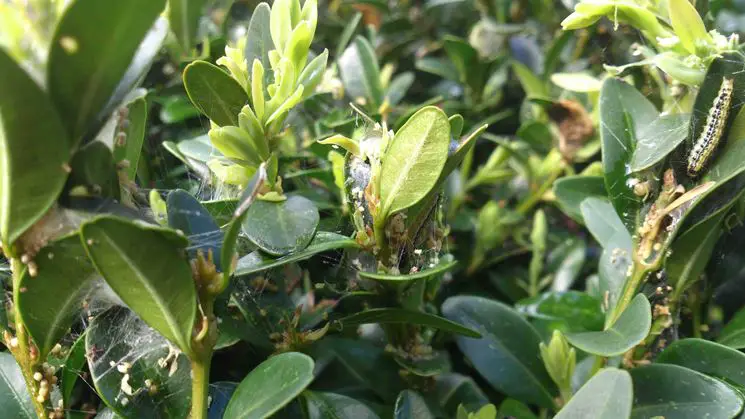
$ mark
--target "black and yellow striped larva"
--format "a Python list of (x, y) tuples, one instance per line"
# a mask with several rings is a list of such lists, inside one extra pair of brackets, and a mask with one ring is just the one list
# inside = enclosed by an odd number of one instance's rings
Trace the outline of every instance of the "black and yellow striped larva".
[(706, 119), (703, 129), (696, 140), (687, 158), (687, 175), (694, 178), (699, 176), (716, 150), (725, 129), (729, 113), (733, 90), (734, 80), (730, 78), (723, 78), (719, 91), (713, 102)]

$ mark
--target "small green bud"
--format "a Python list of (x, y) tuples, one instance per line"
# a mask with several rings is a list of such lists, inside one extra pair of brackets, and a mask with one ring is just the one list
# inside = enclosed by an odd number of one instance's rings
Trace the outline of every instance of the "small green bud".
[(560, 389), (571, 389), (571, 378), (574, 372), (576, 365), (576, 353), (575, 349), (571, 347), (562, 333), (555, 329), (548, 345), (542, 342), (539, 347), (542, 358), (547, 371), (553, 380)]

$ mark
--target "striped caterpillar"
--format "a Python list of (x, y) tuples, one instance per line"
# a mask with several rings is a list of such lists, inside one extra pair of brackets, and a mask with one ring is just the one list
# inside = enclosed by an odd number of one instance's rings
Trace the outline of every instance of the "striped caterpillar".
[(718, 93), (709, 111), (704, 127), (689, 153), (687, 161), (687, 175), (694, 178), (699, 176), (716, 149), (720, 141), (724, 131), (729, 113), (733, 89), (734, 80), (730, 78), (724, 78), (721, 85)]

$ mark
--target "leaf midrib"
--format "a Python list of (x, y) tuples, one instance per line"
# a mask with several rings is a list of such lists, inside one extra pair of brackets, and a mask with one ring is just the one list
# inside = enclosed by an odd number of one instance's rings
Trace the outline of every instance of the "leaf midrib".
[[(390, 213), (391, 207), (400, 190), (412, 169), (417, 164), (417, 158), (427, 142), (430, 133), (435, 123), (435, 118), (431, 118), (425, 131), (425, 135), (421, 135), (419, 141), (414, 149), (410, 151), (409, 158), (405, 159), (405, 163), (403, 169), (398, 172), (398, 176), (386, 195), (382, 213), (383, 219)], [(402, 140), (394, 137), (393, 142)], [(383, 171), (385, 174), (385, 167)]]
[[(99, 227), (102, 236), (119, 255), (124, 262), (129, 266), (131, 271), (135, 274), (134, 276), (143, 286), (147, 292), (147, 296), (153, 300), (158, 308), (164, 307), (168, 307), (160, 296), (158, 290), (152, 287), (148, 281), (141, 279), (146, 277), (136, 266), (124, 251), (103, 229)], [(178, 323), (172, 314), (170, 310), (160, 310), (169, 327), (174, 339), (178, 339), (176, 343), (183, 349), (190, 349), (189, 345), (186, 345), (184, 340), (181, 335)]]

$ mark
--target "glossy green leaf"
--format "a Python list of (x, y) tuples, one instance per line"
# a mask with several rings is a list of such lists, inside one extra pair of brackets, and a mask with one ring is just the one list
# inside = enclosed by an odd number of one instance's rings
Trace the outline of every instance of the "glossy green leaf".
[(404, 354), (394, 354), (393, 358), (399, 366), (409, 373), (419, 377), (433, 377), (452, 370), (449, 354), (443, 350), (434, 350), (428, 353), (412, 356)]
[(571, 333), (566, 335), (567, 340), (574, 346), (591, 354), (609, 357), (623, 354), (644, 340), (648, 334), (651, 326), (651, 307), (647, 298), (642, 293), (634, 298), (615, 323), (605, 330), (598, 332)]
[[(388, 102), (392, 105), (398, 105), (403, 99), (415, 80), (414, 72), (404, 72), (393, 78), (386, 89), (386, 97)], [(459, 136), (459, 134), (454, 134), (455, 136)]]
[(71, 189), (75, 187), (83, 187), (88, 195), (118, 200), (121, 194), (118, 176), (112, 153), (108, 146), (98, 140), (87, 144), (80, 149), (73, 157), (70, 163), (72, 170), (67, 183), (67, 189)]
[(184, 54), (189, 54), (193, 47), (199, 25), (199, 21), (203, 14), (203, 9), (209, 0), (169, 0), (168, 4), (169, 20), (170, 26)]
[(49, 53), (47, 73), (47, 85), (49, 93), (75, 144), (90, 129), (92, 124), (109, 116), (99, 114), (115, 92), (120, 81), (125, 75), (142, 41), (165, 6), (166, 0), (133, 0), (110, 3), (96, 0), (78, 0), (69, 5), (56, 27)]
[(743, 400), (734, 388), (718, 380), (711, 378), (689, 369), (675, 365), (653, 364), (632, 369), (630, 372), (632, 377), (634, 390), (634, 406), (630, 417), (634, 419), (646, 419), (660, 416), (681, 419), (698, 419), (702, 418), (721, 419), (728, 419), (734, 417), (743, 408)]
[(95, 270), (88, 259), (77, 232), (53, 242), (41, 249), (34, 259), (38, 273), (32, 277), (27, 269), (23, 272), (16, 297), (23, 320), (29, 333), (38, 347), (40, 359), (45, 359), (49, 352), (67, 332), (82, 309), (82, 302), (91, 288)]
[(716, 244), (722, 232), (722, 224), (725, 214), (720, 213), (697, 225), (675, 239), (671, 246), (672, 253), (665, 260), (665, 270), (670, 284), (674, 288), (677, 295), (682, 295), (681, 293), (699, 279), (710, 260)]
[(547, 268), (554, 272), (554, 277), (551, 286), (551, 290), (557, 292), (563, 292), (570, 289), (580, 274), (586, 259), (586, 255), (587, 251), (585, 241), (581, 239), (571, 239), (566, 241), (549, 253), (547, 264)]
[(125, 164), (124, 170), (130, 180), (134, 180), (136, 175), (144, 141), (146, 132), (147, 116), (148, 111), (146, 99), (141, 97), (127, 104), (127, 127), (118, 132), (124, 137), (115, 139), (113, 151), (113, 155), (115, 163), (120, 164)]
[(546, 84), (526, 66), (520, 62), (514, 61), (512, 63), (512, 67), (527, 96), (548, 96), (548, 90)]
[[(274, 44), (271, 37), (270, 26), (270, 15), (271, 13), (269, 5), (265, 3), (260, 3), (254, 10), (252, 14), (247, 33), (247, 40), (244, 53), (249, 69), (252, 68), (254, 60), (258, 59), (261, 63), (264, 69), (270, 69), (271, 65), (269, 59), (269, 51), (274, 49)], [(265, 79), (270, 72), (266, 71), (265, 75)]]
[(660, 363), (677, 365), (714, 377), (727, 380), (740, 386), (745, 386), (745, 354), (729, 347), (702, 339), (691, 338), (675, 341), (669, 346), (656, 358), (655, 362)]
[(602, 84), (600, 80), (587, 73), (555, 73), (550, 76), (551, 82), (563, 89), (573, 92), (583, 93), (598, 92), (600, 91)]
[(445, 79), (455, 81), (459, 81), (459, 75), (457, 69), (450, 61), (443, 58), (425, 56), (416, 60), (415, 65), (416, 69), (439, 76)]
[(631, 170), (636, 172), (649, 168), (661, 161), (668, 155), (688, 137), (690, 114), (671, 114), (667, 115), (662, 115), (650, 124), (641, 128), (639, 131), (636, 146), (631, 159)]
[(600, 244), (604, 245), (609, 242), (614, 235), (629, 235), (622, 221), (616, 213), (612, 205), (605, 198), (589, 197), (584, 200), (580, 205), (580, 210), (586, 226), (590, 232)]
[(729, 321), (722, 330), (716, 341), (721, 344), (736, 349), (741, 349), (745, 348), (745, 309), (740, 309)]
[(189, 254), (191, 258), (195, 258), (198, 251), (202, 251), (205, 258), (211, 251), (213, 260), (218, 269), (222, 271), (220, 257), (224, 235), (206, 208), (195, 198), (185, 191), (177, 189), (170, 192), (167, 198), (168, 224), (171, 228), (181, 231), (189, 240)]
[(344, 367), (344, 371), (358, 384), (372, 391), (385, 401), (393, 403), (400, 391), (404, 389), (399, 374), (401, 368), (383, 348), (375, 345), (371, 342), (357, 339), (347, 339), (334, 336), (326, 336), (314, 345), (316, 359), (323, 354), (329, 354)]
[(220, 257), (221, 263), (224, 268), (225, 282), (231, 276), (237, 251), (238, 237), (242, 229), (242, 225), (247, 215), (248, 210), (253, 204), (260, 191), (267, 182), (266, 164), (262, 164), (251, 179), (246, 186), (237, 206), (227, 227), (224, 236), (222, 249)]
[(615, 233), (606, 241), (602, 243), (604, 246), (600, 259), (598, 267), (598, 276), (599, 294), (602, 298), (604, 307), (606, 314), (606, 327), (609, 325), (611, 313), (619, 300), (628, 276), (628, 270), (632, 263), (632, 239), (628, 232), (624, 229)]
[(288, 264), (308, 259), (314, 255), (331, 250), (338, 249), (356, 248), (359, 245), (355, 241), (345, 236), (336, 233), (319, 231), (315, 235), (308, 246), (304, 249), (278, 258), (272, 258), (257, 250), (239, 259), (234, 275), (239, 276), (252, 274), (264, 271)]
[(592, 331), (602, 329), (605, 317), (601, 309), (601, 300), (578, 291), (571, 290), (564, 292), (551, 292), (519, 301), (515, 306), (516, 310), (528, 317), (564, 323), (571, 331), (580, 330)]
[(190, 267), (182, 253), (188, 243), (185, 237), (170, 230), (112, 217), (101, 217), (85, 223), (81, 229), (81, 235), (87, 251), (95, 267), (121, 299), (149, 325), (157, 330), (186, 353), (191, 353), (190, 340), (196, 314), (196, 292)]
[(224, 419), (233, 419), (266, 418), (283, 407), (303, 391), (313, 380), (314, 361), (308, 356), (294, 351), (274, 356), (263, 362), (247, 375), (236, 389), (226, 409)]
[(378, 419), (379, 417), (372, 409), (363, 403), (350, 397), (341, 394), (320, 392), (314, 392), (306, 391), (302, 394), (306, 402), (306, 407), (309, 419), (344, 419), (348, 418), (363, 419)]
[(415, 113), (396, 133), (383, 158), (380, 183), (380, 216), (383, 220), (389, 215), (414, 205), (427, 195), (436, 183), (447, 159), (447, 154), (450, 138), (450, 127), (446, 115), (436, 107), (425, 107)]
[(689, 54), (697, 54), (700, 45), (713, 42), (711, 36), (707, 31), (703, 21), (695, 7), (687, 0), (669, 0), (667, 4), (671, 25), (682, 46), (687, 50)]
[(320, 218), (318, 211), (313, 202), (304, 197), (297, 195), (291, 195), (285, 201), (275, 202), (258, 200), (249, 208), (242, 226), (244, 232), (250, 240), (262, 250), (272, 256), (283, 256), (306, 248), (310, 243), (313, 237)]
[(62, 394), (62, 398), (65, 408), (70, 408), (72, 404), (71, 398), (76, 384), (81, 375), (83, 367), (86, 363), (86, 349), (85, 345), (86, 335), (85, 333), (78, 337), (70, 348), (61, 370), (61, 377), (60, 390)]
[(471, 377), (455, 373), (444, 373), (435, 377), (435, 394), (440, 405), (445, 413), (450, 417), (454, 416), (458, 406), (463, 405), (470, 410), (475, 410), (488, 403), (488, 398)]
[(2, 409), (3, 415), (9, 418), (28, 419), (36, 419), (37, 417), (20, 368), (11, 354), (3, 351), (0, 355), (0, 409)]
[(210, 395), (209, 393), (210, 402), (208, 410), (208, 419), (223, 419), (225, 410), (239, 383), (229, 382), (217, 382), (210, 384)]
[[(165, 417), (187, 417), (190, 410), (191, 388), (191, 375), (190, 364), (187, 357), (176, 350), (160, 335), (148, 326), (135, 314), (123, 307), (115, 307), (97, 316), (87, 329), (85, 346), (90, 374), (97, 393), (105, 403), (118, 415), (125, 418)], [(154, 384), (158, 390), (151, 394), (148, 384)]]
[(298, 84), (303, 86), (303, 99), (306, 99), (315, 93), (315, 89), (322, 80), (325, 73), (328, 60), (328, 50), (324, 50), (324, 52), (322, 53), (307, 64), (298, 77)]
[(361, 98), (367, 101), (371, 106), (376, 107), (382, 103), (384, 92), (380, 78), (380, 68), (374, 51), (368, 40), (361, 36), (357, 36), (353, 42), (338, 59), (339, 72), (347, 93), (351, 98), (356, 100)]
[(458, 346), (478, 372), (497, 390), (511, 397), (546, 407), (553, 407), (553, 397), (556, 392), (554, 384), (548, 375), (541, 361), (538, 348), (541, 340), (538, 334), (530, 324), (511, 308), (501, 303), (480, 297), (464, 296), (449, 297), (442, 306), (442, 312), (445, 317), (477, 330), (483, 336), (480, 340), (459, 336), (455, 338)]
[(0, 48), (0, 91), (4, 92), (0, 97), (0, 187), (0, 239), (7, 244), (12, 244), (19, 236), (44, 215), (56, 200), (64, 185), (67, 175), (65, 168), (69, 160), (70, 141), (60, 118), (45, 94), (26, 73), (4, 50)]
[(649, 125), (657, 118), (658, 112), (650, 101), (633, 87), (615, 78), (608, 78), (603, 84), (600, 94), (599, 104), (600, 114), (600, 135), (602, 146), (602, 159), (605, 176), (605, 185), (612, 203), (627, 228), (631, 231), (636, 230), (636, 221), (641, 203), (641, 198), (635, 195), (629, 184), (632, 175), (627, 168), (632, 158), (632, 154), (637, 142), (638, 134), (642, 128)]
[[(563, 407), (555, 417), (557, 419), (629, 419), (631, 412), (633, 397), (632, 379), (628, 372), (612, 368), (607, 368), (599, 372), (580, 388), (567, 405)], [(660, 382), (661, 386), (665, 386), (664, 382)]]
[(424, 279), (436, 277), (438, 275), (451, 270), (457, 266), (458, 262), (450, 258), (443, 258), (436, 266), (410, 274), (399, 274), (401, 275), (374, 273), (361, 271), (357, 273), (360, 277), (383, 282), (388, 282), (392, 283), (399, 282), (407, 282), (419, 279)]
[(434, 419), (435, 417), (430, 410), (421, 395), (411, 390), (402, 391), (396, 401), (393, 415), (394, 419)]
[(346, 24), (343, 31), (339, 37), (335, 57), (341, 57), (347, 47), (353, 36), (359, 24), (362, 19), (363, 14), (360, 12), (356, 12), (352, 17)]
[(248, 95), (241, 85), (227, 73), (217, 66), (204, 61), (195, 61), (186, 67), (183, 74), (184, 86), (191, 101), (202, 113), (219, 126), (238, 126), (238, 116), (244, 106), (248, 101)]
[(563, 177), (554, 182), (553, 190), (558, 204), (562, 211), (575, 220), (584, 223), (580, 207), (581, 203), (588, 197), (606, 197), (605, 185), (602, 177), (577, 175)]
[(497, 419), (509, 419), (513, 418), (518, 419), (538, 419), (531, 409), (523, 403), (517, 400), (508, 398), (503, 401), (499, 406)]
[(374, 308), (350, 315), (342, 318), (337, 321), (341, 328), (354, 327), (364, 324), (371, 324), (375, 323), (384, 324), (409, 324), (429, 327), (473, 338), (480, 338), (481, 334), (473, 329), (464, 326), (457, 322), (446, 319), (432, 314), (399, 308)]

